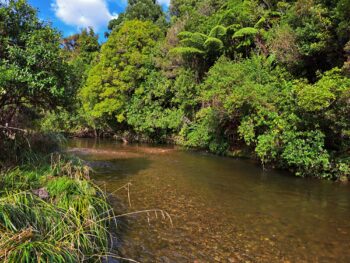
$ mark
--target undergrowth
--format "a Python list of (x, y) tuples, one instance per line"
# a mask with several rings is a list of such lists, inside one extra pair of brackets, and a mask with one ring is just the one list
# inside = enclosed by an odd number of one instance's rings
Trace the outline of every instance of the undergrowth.
[(110, 254), (109, 248), (111, 239), (108, 229), (114, 218), (113, 210), (107, 202), (104, 192), (89, 180), (89, 168), (76, 161), (65, 160), (58, 156), (52, 156), (50, 165), (41, 165), (37, 167), (26, 167), (16, 168), (6, 172), (2, 172), (0, 176), (0, 262), (12, 263), (27, 262), (100, 262), (104, 256)]

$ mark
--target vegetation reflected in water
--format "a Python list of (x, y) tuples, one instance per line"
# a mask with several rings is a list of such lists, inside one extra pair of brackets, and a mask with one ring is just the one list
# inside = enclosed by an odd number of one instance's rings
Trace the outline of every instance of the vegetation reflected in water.
[[(100, 184), (105, 185), (107, 191), (112, 192), (127, 182), (132, 182), (132, 207), (127, 210), (132, 211), (155, 208), (167, 210), (173, 218), (174, 227), (150, 214), (151, 221), (149, 226), (146, 215), (137, 215), (127, 220), (127, 227), (123, 229), (120, 252), (125, 256), (144, 262), (269, 262), (289, 261), (294, 262), (327, 261), (348, 262), (350, 258), (350, 224), (348, 220), (350, 213), (350, 190), (348, 186), (324, 181), (299, 179), (276, 171), (265, 171), (248, 161), (237, 160), (198, 153), (182, 151), (166, 147), (156, 147), (118, 144), (112, 141), (75, 140), (70, 143), (70, 151), (76, 153), (92, 164), (96, 171), (95, 178)], [(127, 196), (120, 193), (120, 197), (127, 203)], [(115, 201), (115, 208), (120, 209), (119, 201)]]

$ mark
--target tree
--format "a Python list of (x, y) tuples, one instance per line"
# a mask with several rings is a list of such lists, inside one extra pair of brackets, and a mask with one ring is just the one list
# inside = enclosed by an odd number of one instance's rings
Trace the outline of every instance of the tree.
[(162, 7), (158, 4), (156, 0), (128, 0), (128, 4), (125, 12), (120, 14), (119, 14), (118, 18), (114, 19), (109, 22), (108, 29), (111, 31), (119, 29), (123, 22), (130, 20), (150, 21), (156, 24), (161, 27), (164, 27), (166, 24), (165, 16), (162, 10)]
[[(342, 65), (343, 61), (339, 55), (343, 47), (338, 45), (338, 42), (335, 38), (335, 29), (332, 20), (332, 16), (333, 10), (318, 2), (319, 1), (307, 0), (299, 0), (295, 2), (295, 4), (290, 6), (281, 20), (281, 24), (286, 28), (292, 29), (290, 33), (293, 37), (299, 54), (298, 55), (299, 59), (295, 65), (294, 70), (295, 74), (300, 75), (313, 81), (317, 78), (315, 73), (319, 70), (324, 71), (331, 69), (333, 67)], [(289, 53), (297, 54), (292, 49)], [(294, 49), (294, 44), (288, 46)]]
[(160, 72), (154, 70), (148, 75), (146, 79), (135, 92), (130, 101), (127, 108), (127, 122), (137, 132), (147, 136), (155, 141), (164, 141), (174, 134), (179, 132), (183, 125), (193, 119), (195, 110), (198, 104), (197, 97), (197, 88), (195, 84), (194, 75), (191, 71), (181, 71), (178, 77), (175, 81), (167, 78)]
[(91, 27), (87, 29), (82, 29), (81, 32), (67, 37), (62, 40), (63, 49), (67, 54), (71, 60), (75, 60), (78, 56), (85, 64), (90, 64), (94, 58), (95, 54), (100, 50), (100, 46), (98, 40), (98, 35), (96, 35), (94, 31)]
[(192, 11), (193, 11), (197, 3), (201, 1), (199, 0), (172, 0), (170, 3), (170, 14), (173, 16), (180, 17), (190, 13)]
[(23, 107), (37, 109), (52, 109), (59, 105), (69, 104), (69, 99), (73, 97), (76, 84), (75, 79), (71, 72), (70, 67), (60, 55), (60, 35), (46, 23), (39, 20), (35, 10), (27, 4), (25, 0), (11, 0), (0, 3), (0, 111), (0, 124), (10, 123), (17, 112)]
[(79, 84), (79, 88), (84, 84), (87, 77), (87, 73), (90, 68), (100, 49), (100, 45), (98, 41), (98, 36), (91, 27), (87, 29), (82, 29), (80, 33), (75, 34), (62, 39), (62, 45), (63, 53), (69, 63), (73, 68), (75, 75), (78, 79)]
[(348, 0), (339, 0), (337, 4), (335, 14), (336, 12), (336, 18), (337, 18), (339, 22), (337, 28), (337, 32), (339, 37), (343, 44), (345, 44), (350, 38), (350, 23), (349, 19), (350, 15), (350, 1)]
[(94, 119), (106, 119), (123, 123), (126, 117), (126, 107), (134, 92), (147, 77), (149, 70), (153, 68), (152, 52), (158, 40), (163, 37), (159, 28), (150, 21), (131, 20), (123, 23), (120, 29), (112, 32), (108, 40), (102, 47), (100, 57), (98, 62), (90, 71), (86, 84), (82, 89), (80, 93), (84, 108)]
[[(79, 93), (81, 87), (85, 84), (88, 72), (98, 55), (100, 48), (98, 37), (94, 32), (92, 28), (82, 29), (81, 32), (65, 38), (61, 40), (61, 46), (63, 55), (69, 63), (71, 70), (71, 72), (75, 77), (77, 85), (76, 86), (75, 94)], [(75, 95), (70, 101), (69, 107), (60, 107), (54, 111), (46, 111), (40, 123), (40, 127), (43, 131), (73, 133), (80, 133), (86, 128), (90, 128), (93, 126), (89, 117), (83, 110), (80, 101)]]

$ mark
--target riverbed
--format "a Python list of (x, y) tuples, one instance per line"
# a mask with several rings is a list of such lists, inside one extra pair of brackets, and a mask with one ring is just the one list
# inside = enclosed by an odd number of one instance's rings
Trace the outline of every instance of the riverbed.
[[(112, 140), (79, 139), (70, 141), (68, 151), (87, 161), (94, 168), (93, 179), (109, 193), (114, 193), (113, 204), (118, 214), (145, 210), (160, 209), (156, 211), (141, 213), (125, 217), (119, 231), (119, 255), (142, 262), (338, 262), (350, 262), (350, 185), (318, 180), (297, 178), (285, 172), (272, 170), (263, 171), (261, 167), (252, 161), (215, 156), (207, 153), (187, 151), (173, 147), (141, 145), (124, 145)], [(130, 207), (127, 187), (115, 191), (130, 182)]]

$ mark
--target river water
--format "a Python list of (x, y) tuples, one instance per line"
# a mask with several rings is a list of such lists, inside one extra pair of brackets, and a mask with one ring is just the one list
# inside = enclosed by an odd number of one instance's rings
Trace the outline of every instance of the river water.
[[(127, 206), (128, 202), (127, 190), (122, 189), (114, 193), (113, 206), (118, 214), (151, 209), (160, 209), (165, 211), (162, 217), (162, 212), (142, 213), (124, 217), (119, 227), (119, 255), (142, 262), (305, 262), (350, 262), (350, 185), (341, 184), (325, 181), (297, 178), (280, 171), (264, 171), (257, 165), (249, 161), (215, 156), (208, 154), (181, 150), (171, 147), (155, 147), (144, 145), (123, 145), (111, 140), (94, 140), (82, 139), (69, 142), (69, 151), (88, 161), (95, 171), (93, 179), (108, 192), (112, 193), (127, 183), (131, 183), (130, 192), (131, 207)], [(165, 213), (171, 216), (172, 223)]]

